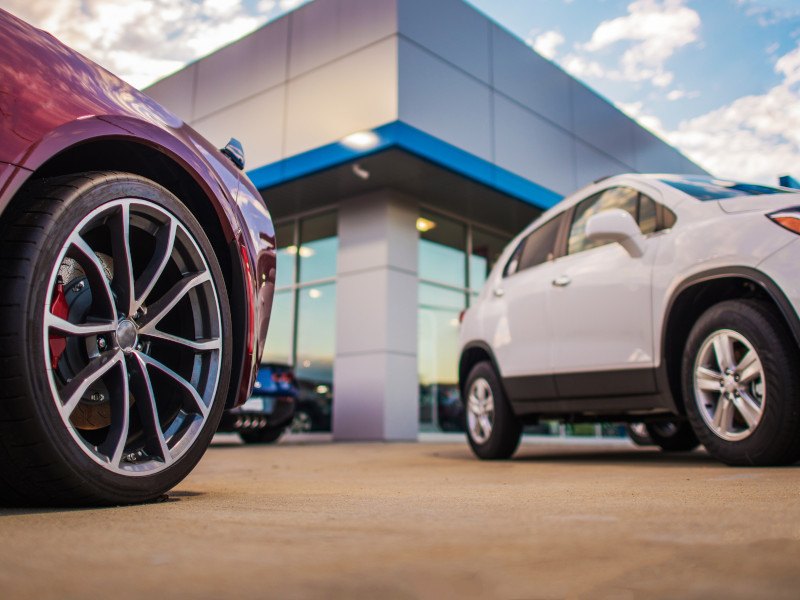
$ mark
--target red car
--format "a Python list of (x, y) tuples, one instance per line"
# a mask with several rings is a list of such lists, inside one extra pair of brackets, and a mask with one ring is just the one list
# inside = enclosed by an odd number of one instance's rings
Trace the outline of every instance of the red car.
[(186, 476), (204, 453), (224, 411), (248, 399), (267, 329), (275, 280), (274, 225), (260, 195), (243, 173), (244, 156), (235, 140), (221, 152), (154, 101), (43, 32), (0, 9), (0, 489), (0, 503), (56, 505), (141, 502), (158, 497)]

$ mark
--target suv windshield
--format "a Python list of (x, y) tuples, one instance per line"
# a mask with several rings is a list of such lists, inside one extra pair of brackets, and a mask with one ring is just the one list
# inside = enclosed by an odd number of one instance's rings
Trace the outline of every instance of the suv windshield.
[(716, 200), (741, 196), (787, 193), (795, 191), (787, 188), (778, 188), (755, 184), (751, 184), (726, 180), (700, 177), (679, 177), (674, 178), (662, 178), (661, 181), (701, 201)]

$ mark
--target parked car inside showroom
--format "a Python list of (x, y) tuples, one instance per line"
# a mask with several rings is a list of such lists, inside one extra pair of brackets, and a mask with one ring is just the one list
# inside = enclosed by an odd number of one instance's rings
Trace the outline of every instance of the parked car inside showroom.
[(468, 440), (476, 456), (486, 459), (509, 458), (518, 447), (522, 426), (542, 418), (569, 421), (624, 421), (645, 423), (651, 441), (666, 450), (691, 450), (701, 442), (712, 456), (730, 465), (772, 465), (793, 463), (800, 458), (800, 277), (800, 196), (790, 189), (696, 176), (634, 174), (601, 179), (569, 197), (539, 217), (509, 244), (493, 269), (477, 301), (462, 317), (459, 380), (467, 411)]
[(6, 12), (0, 14), (0, 254), (0, 503), (61, 505), (140, 502), (157, 498), (186, 476), (202, 456), (225, 409), (248, 399), (268, 324), (275, 278), (274, 227), (262, 198), (242, 172), (244, 154), (234, 142), (221, 152), (156, 102), (56, 40)]
[(275, 442), (292, 426), (297, 403), (298, 387), (292, 368), (288, 365), (275, 363), (263, 363), (259, 367), (250, 397), (243, 405), (225, 411), (217, 431), (237, 433), (245, 443), (256, 444), (267, 444)]

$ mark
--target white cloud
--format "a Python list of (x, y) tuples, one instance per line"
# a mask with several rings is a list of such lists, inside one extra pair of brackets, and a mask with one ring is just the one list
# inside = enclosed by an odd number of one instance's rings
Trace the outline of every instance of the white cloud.
[(528, 44), (532, 46), (539, 54), (550, 60), (554, 59), (558, 52), (558, 48), (564, 43), (565, 39), (563, 35), (558, 31), (554, 30), (550, 30), (536, 36), (532, 39), (526, 40)]
[(703, 115), (682, 122), (676, 130), (665, 134), (665, 138), (716, 175), (774, 184), (778, 175), (788, 173), (800, 176), (800, 44), (796, 49), (781, 57), (775, 65), (775, 71), (782, 76), (783, 81), (763, 94), (743, 97)]
[(252, 7), (242, 0), (6, 0), (4, 8), (34, 25), (50, 32), (62, 41), (135, 86), (142, 87), (176, 70), (188, 62), (207, 54), (253, 30), (280, 12), (301, 4), (305, 0), (261, 0)]
[(628, 47), (621, 55), (618, 68), (607, 72), (611, 79), (635, 82), (649, 81), (656, 87), (666, 87), (673, 81), (673, 74), (664, 68), (666, 61), (679, 49), (697, 40), (700, 18), (697, 12), (684, 5), (684, 0), (637, 0), (628, 5), (628, 15), (601, 22), (595, 30), (589, 41), (578, 48), (585, 52), (600, 52), (620, 43), (627, 43)]
[(645, 113), (643, 109), (643, 102), (639, 101), (637, 102), (627, 103), (617, 102), (615, 104), (620, 110), (657, 135), (663, 138), (667, 136), (666, 132), (661, 121), (658, 117)]

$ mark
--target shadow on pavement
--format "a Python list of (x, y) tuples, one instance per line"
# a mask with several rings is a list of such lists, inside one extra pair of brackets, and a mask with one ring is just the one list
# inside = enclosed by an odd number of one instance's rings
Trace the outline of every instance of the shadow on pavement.
[(83, 512), (84, 511), (102, 511), (135, 508), (141, 506), (175, 503), (190, 498), (204, 496), (206, 492), (198, 492), (186, 490), (173, 490), (168, 493), (148, 502), (136, 504), (113, 505), (107, 506), (100, 505), (96, 506), (54, 507), (45, 507), (7, 506), (0, 505), (0, 518), (13, 516), (59, 514)]

